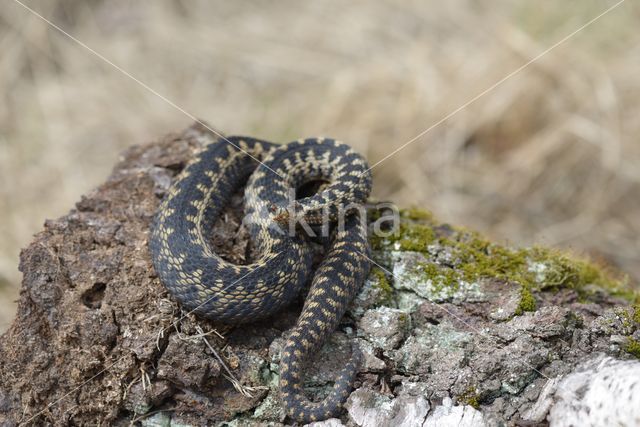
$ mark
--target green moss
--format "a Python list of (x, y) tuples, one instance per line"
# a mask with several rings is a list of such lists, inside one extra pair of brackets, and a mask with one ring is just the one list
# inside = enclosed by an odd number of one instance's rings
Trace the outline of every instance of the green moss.
[(383, 270), (375, 266), (370, 273), (377, 279), (376, 286), (380, 288), (381, 292), (381, 296), (377, 303), (378, 305), (382, 305), (389, 306), (393, 302), (393, 298), (394, 292), (393, 288), (389, 282)]
[[(445, 287), (457, 286), (461, 281), (472, 283), (484, 278), (495, 278), (510, 283), (519, 283), (523, 288), (521, 311), (535, 310), (535, 299), (532, 293), (544, 290), (575, 289), (584, 300), (593, 295), (592, 286), (605, 290), (611, 294), (632, 300), (639, 294), (631, 289), (625, 279), (618, 277), (605, 268), (583, 258), (568, 254), (559, 250), (539, 247), (524, 249), (511, 248), (491, 242), (478, 233), (455, 227), (448, 233), (439, 232), (438, 224), (429, 212), (417, 209), (406, 209), (401, 211), (401, 221), (397, 233), (387, 237), (371, 237), (373, 249), (423, 252), (427, 258), (432, 258), (427, 249), (435, 245), (437, 250), (447, 252), (451, 261), (450, 265), (442, 266), (435, 263), (426, 263), (420, 266), (423, 273), (429, 277), (436, 286)], [(634, 317), (640, 319), (640, 314)]]
[(471, 406), (476, 409), (479, 409), (480, 406), (479, 399), (476, 388), (474, 386), (470, 386), (462, 395), (458, 396), (458, 401), (464, 404)]
[(628, 329), (633, 327), (633, 317), (632, 313), (634, 308), (622, 307), (614, 307), (614, 312), (619, 318), (621, 322), (623, 327)]
[(443, 267), (433, 263), (418, 263), (417, 266), (420, 272), (430, 279), (436, 293), (438, 293), (444, 289), (447, 288), (452, 291), (459, 289), (460, 282), (463, 278), (460, 273), (453, 269), (448, 267)]
[(638, 341), (630, 337), (628, 337), (627, 342), (624, 349), (625, 351), (639, 359), (640, 359), (640, 341)]
[(532, 293), (527, 287), (523, 287), (521, 293), (521, 299), (518, 307), (515, 312), (516, 315), (520, 315), (527, 311), (531, 312), (536, 310), (537, 304), (535, 298)]
[(432, 212), (422, 209), (413, 207), (411, 208), (403, 209), (399, 212), (401, 217), (416, 221), (428, 222), (432, 222), (434, 218)]
[(634, 304), (633, 309), (634, 310), (633, 319), (637, 324), (640, 324), (640, 301)]
[(423, 252), (427, 250), (428, 245), (432, 243), (436, 240), (434, 231), (431, 227), (421, 224), (409, 224), (401, 221), (398, 232), (386, 238), (381, 238), (373, 239), (371, 243), (374, 249), (381, 249), (386, 247), (403, 251), (408, 251)]

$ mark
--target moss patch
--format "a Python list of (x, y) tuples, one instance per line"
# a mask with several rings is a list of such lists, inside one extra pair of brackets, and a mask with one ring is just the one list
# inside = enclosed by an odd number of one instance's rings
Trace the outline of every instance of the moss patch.
[(633, 309), (634, 310), (633, 319), (637, 324), (640, 324), (640, 301), (634, 304)]
[(638, 341), (630, 337), (628, 337), (627, 342), (624, 348), (625, 351), (639, 359), (640, 359), (640, 341)]
[(393, 249), (404, 251), (410, 251), (421, 252), (426, 251), (429, 245), (436, 241), (436, 237), (432, 228), (427, 225), (419, 224), (413, 224), (401, 223), (399, 227), (399, 231), (388, 238), (388, 244), (392, 245)]
[[(434, 259), (434, 254), (447, 253), (447, 263), (423, 263), (418, 268), (438, 287), (456, 287), (462, 282), (473, 283), (483, 278), (495, 278), (510, 283), (519, 283), (523, 289), (519, 312), (536, 310), (536, 301), (533, 293), (545, 290), (556, 290), (564, 288), (575, 289), (585, 300), (594, 294), (593, 287), (605, 290), (609, 293), (633, 300), (639, 295), (629, 287), (626, 279), (618, 277), (604, 267), (599, 266), (588, 260), (556, 249), (537, 247), (521, 249), (508, 247), (491, 242), (478, 233), (460, 228), (452, 228), (436, 222), (431, 213), (414, 208), (400, 211), (401, 220), (397, 232), (390, 236), (372, 238), (373, 250), (398, 251), (410, 251), (423, 253), (427, 259)], [(640, 310), (636, 310), (635, 321), (640, 320)]]
[(458, 402), (471, 406), (476, 409), (479, 409), (480, 405), (479, 401), (479, 397), (477, 393), (476, 388), (472, 386), (467, 389), (462, 395), (458, 396)]
[(416, 221), (422, 221), (426, 222), (434, 220), (433, 214), (429, 211), (413, 207), (407, 209), (403, 209), (399, 212), (401, 217)]
[(386, 306), (390, 306), (393, 302), (394, 290), (389, 281), (384, 271), (377, 267), (372, 267), (371, 274), (376, 280), (375, 286), (379, 287), (381, 291), (381, 298), (377, 301), (377, 305)]
[(535, 298), (532, 293), (528, 288), (524, 287), (523, 286), (521, 294), (521, 299), (518, 307), (515, 312), (516, 315), (520, 315), (527, 311), (532, 312), (536, 310), (537, 304)]

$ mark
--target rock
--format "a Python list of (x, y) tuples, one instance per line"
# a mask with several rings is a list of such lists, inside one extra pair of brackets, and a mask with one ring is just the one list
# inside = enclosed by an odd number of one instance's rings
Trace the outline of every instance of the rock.
[(374, 345), (385, 350), (391, 350), (398, 347), (404, 339), (409, 328), (410, 318), (408, 314), (404, 311), (387, 307), (382, 307), (365, 312), (358, 325), (358, 332)]
[(412, 334), (394, 354), (394, 359), (400, 372), (413, 375), (426, 376), (430, 374), (438, 375), (439, 373), (455, 371), (463, 366), (463, 362), (466, 358), (464, 347), (470, 339), (469, 335), (452, 328), (448, 328), (444, 325), (437, 327), (431, 325), (424, 329), (415, 329)]
[(350, 419), (357, 425), (363, 427), (417, 427), (421, 426), (429, 410), (429, 404), (425, 398), (421, 396), (415, 397), (407, 396), (403, 396), (393, 399), (376, 392), (361, 389), (352, 393), (346, 404)]
[(374, 273), (364, 283), (361, 290), (356, 296), (349, 309), (348, 313), (359, 318), (368, 310), (378, 307), (382, 305), (391, 306), (395, 305), (394, 298), (394, 293), (387, 279), (387, 274), (380, 270), (373, 269)]
[(527, 421), (539, 422), (547, 419), (553, 426), (566, 427), (578, 425), (589, 427), (613, 425), (630, 426), (640, 424), (640, 395), (637, 391), (640, 387), (640, 361), (635, 360), (625, 361), (617, 360), (597, 353), (590, 359), (580, 364), (568, 375), (548, 380), (533, 407), (524, 413), (522, 418)]
[(440, 406), (435, 407), (432, 414), (428, 415), (422, 427), (482, 427), (486, 426), (482, 413), (472, 407), (467, 405), (463, 406), (454, 406), (450, 398), (445, 398)]
[(280, 403), (278, 395), (277, 388), (274, 388), (253, 412), (252, 418), (263, 421), (269, 421), (284, 422), (286, 415), (284, 409)]
[(413, 397), (409, 396), (399, 396), (394, 401), (395, 407), (397, 411), (394, 417), (390, 421), (389, 426), (418, 427), (423, 426), (423, 421), (429, 411), (430, 406), (427, 400), (422, 396)]
[(306, 427), (343, 427), (344, 425), (341, 421), (341, 420), (334, 418), (332, 418), (327, 420), (323, 421), (306, 424)]
[(345, 406), (349, 414), (350, 419), (357, 425), (363, 427), (369, 427), (380, 426), (384, 423), (388, 424), (393, 415), (393, 407), (391, 398), (371, 390), (360, 389), (353, 392), (350, 396)]
[[(335, 333), (311, 360), (304, 381), (306, 394), (315, 402), (325, 397), (356, 343), (365, 359), (341, 417), (312, 424), (316, 426), (513, 425), (522, 421), (563, 423), (559, 414), (575, 409), (577, 414), (613, 425), (638, 406), (636, 395), (625, 392), (635, 386), (637, 362), (628, 361), (639, 354), (640, 330), (632, 304), (614, 295), (638, 293), (592, 265), (551, 250), (510, 248), (491, 242), (470, 231), (440, 223), (423, 210), (400, 210), (399, 233), (370, 237), (376, 265)], [(156, 278), (147, 247), (150, 220), (175, 177), (202, 147), (218, 137), (196, 124), (183, 132), (125, 152), (106, 182), (84, 196), (68, 214), (48, 222), (21, 255), (20, 268), (24, 276), (16, 319), (0, 340), (0, 425), (105, 425), (190, 426), (207, 424), (235, 426), (290, 425), (278, 395), (280, 353), (287, 333), (298, 317), (304, 297), (268, 320), (245, 325), (222, 325), (198, 318), (183, 311)], [(234, 261), (245, 260), (249, 237), (242, 230), (242, 191), (235, 195), (211, 237), (216, 252)], [(608, 357), (595, 368), (587, 362), (599, 351)], [(606, 402), (601, 412), (592, 399)], [(603, 397), (601, 390), (620, 389)]]
[(395, 279), (395, 288), (401, 290), (408, 290), (423, 298), (433, 302), (474, 300), (482, 297), (479, 283), (455, 279), (455, 286), (447, 283), (445, 279), (438, 277), (431, 277), (423, 272), (422, 265), (434, 262), (427, 258), (424, 254), (415, 252), (391, 252), (391, 257), (393, 260), (393, 275)]
[(158, 365), (157, 374), (158, 378), (165, 379), (180, 386), (199, 390), (213, 382), (219, 376), (221, 367), (215, 359), (201, 357), (205, 352), (206, 346), (202, 341), (184, 339), (176, 335), (172, 335), (161, 359)]
[(386, 366), (385, 362), (379, 358), (376, 354), (376, 349), (372, 343), (368, 341), (362, 339), (358, 339), (357, 344), (363, 354), (364, 358), (364, 362), (362, 368), (363, 371), (370, 372), (381, 372), (385, 370)]

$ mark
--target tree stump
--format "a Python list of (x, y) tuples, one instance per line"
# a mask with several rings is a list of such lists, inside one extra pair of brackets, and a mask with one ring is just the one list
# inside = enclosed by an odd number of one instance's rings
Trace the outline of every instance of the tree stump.
[[(339, 327), (307, 370), (306, 387), (310, 398), (321, 398), (350, 354), (350, 342), (356, 340), (366, 357), (342, 417), (316, 424), (360, 426), (499, 425), (569, 423), (569, 409), (589, 407), (592, 398), (605, 403), (584, 413), (616, 420), (633, 420), (640, 416), (640, 306), (632, 304), (638, 293), (616, 277), (586, 261), (544, 248), (517, 249), (495, 244), (470, 231), (437, 222), (426, 210), (400, 209), (400, 227), (393, 235), (371, 237), (376, 266)], [(278, 362), (284, 334), (295, 322), (304, 298), (266, 322), (239, 326), (215, 324), (184, 312), (159, 282), (152, 267), (147, 247), (150, 221), (173, 179), (202, 146), (218, 138), (196, 124), (182, 132), (126, 151), (106, 182), (87, 195), (65, 216), (48, 222), (21, 255), (20, 269), (24, 276), (17, 315), (8, 331), (0, 339), (0, 425), (219, 425), (288, 424), (278, 398)], [(247, 252), (247, 236), (241, 229), (242, 201), (239, 193), (218, 225), (211, 242), (226, 258), (242, 263)]]

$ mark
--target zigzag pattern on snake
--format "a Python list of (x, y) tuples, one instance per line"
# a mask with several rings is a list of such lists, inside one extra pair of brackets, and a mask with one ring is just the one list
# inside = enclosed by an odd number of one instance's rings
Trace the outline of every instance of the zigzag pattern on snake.
[[(243, 323), (270, 316), (292, 301), (312, 276), (312, 252), (307, 235), (299, 230), (290, 234), (285, 225), (291, 217), (305, 219), (310, 225), (319, 222), (323, 212), (335, 221), (350, 203), (364, 203), (371, 189), (371, 178), (366, 161), (348, 146), (332, 139), (312, 138), (279, 145), (251, 138), (231, 137), (227, 141), (217, 140), (207, 145), (185, 169), (170, 189), (153, 220), (149, 244), (154, 267), (161, 281), (182, 305), (200, 316), (229, 323)], [(324, 258), (313, 276), (303, 309), (295, 327), (290, 331), (282, 352), (280, 368), (280, 385), (282, 401), (290, 417), (303, 423), (336, 416), (347, 396), (359, 362), (359, 354), (355, 346), (351, 360), (341, 372), (330, 394), (322, 402), (312, 403), (304, 394), (302, 386), (304, 364), (334, 330), (369, 271), (369, 249), (365, 226), (356, 214), (347, 214), (343, 227), (336, 227), (326, 245)], [(213, 251), (207, 239), (214, 225), (233, 195), (245, 183), (245, 223), (258, 254), (249, 265), (237, 265), (226, 261)], [(298, 200), (290, 207), (289, 189), (296, 189), (311, 181), (327, 182), (321, 192)]]

